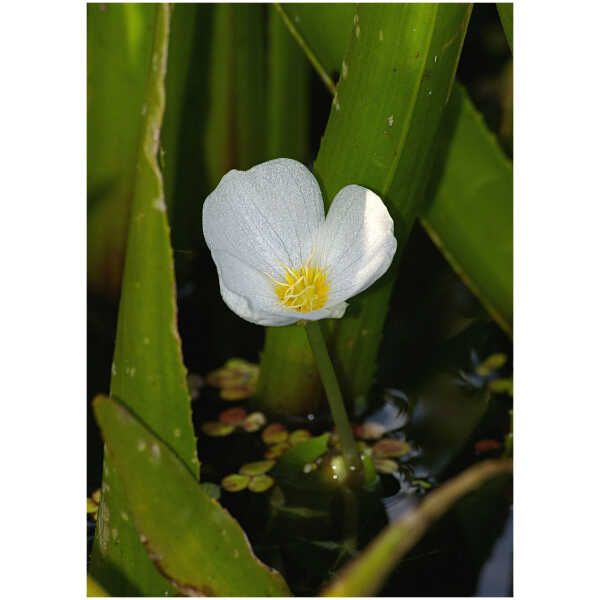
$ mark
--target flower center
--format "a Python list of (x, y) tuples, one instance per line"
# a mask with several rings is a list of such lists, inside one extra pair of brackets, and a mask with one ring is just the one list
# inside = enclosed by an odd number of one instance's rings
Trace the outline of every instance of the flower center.
[(294, 309), (300, 312), (309, 312), (322, 308), (327, 300), (329, 288), (326, 270), (310, 264), (312, 256), (303, 266), (296, 270), (284, 264), (285, 272), (285, 283), (272, 278), (275, 284), (275, 292), (283, 306)]

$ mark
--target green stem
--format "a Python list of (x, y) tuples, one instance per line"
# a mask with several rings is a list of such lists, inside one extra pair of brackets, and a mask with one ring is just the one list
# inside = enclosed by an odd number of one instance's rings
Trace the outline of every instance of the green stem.
[(345, 408), (340, 388), (326, 345), (319, 321), (308, 321), (305, 325), (306, 332), (323, 385), (325, 389), (332, 415), (340, 441), (344, 458), (351, 470), (355, 471), (361, 469), (361, 464), (359, 452)]

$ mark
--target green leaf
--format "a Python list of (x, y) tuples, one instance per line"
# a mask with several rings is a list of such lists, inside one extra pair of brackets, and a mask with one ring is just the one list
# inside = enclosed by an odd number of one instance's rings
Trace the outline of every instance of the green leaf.
[(91, 577), (87, 574), (87, 597), (109, 597), (105, 590)]
[(496, 139), (487, 129), (480, 114), (476, 111), (462, 87), (456, 86), (449, 103), (439, 136), (440, 144), (447, 152), (438, 154), (434, 167), (435, 177), (428, 191), (429, 204), (424, 211), (422, 222), (430, 236), (449, 262), (493, 317), (508, 334), (512, 336), (513, 300), (513, 218), (512, 167), (500, 148)]
[(311, 438), (299, 443), (285, 451), (272, 471), (272, 475), (281, 483), (288, 484), (294, 487), (301, 487), (314, 488), (315, 484), (318, 479), (318, 475), (305, 468), (307, 465), (311, 465), (315, 460), (327, 452), (330, 434), (326, 433), (320, 436)]
[(268, 5), (268, 67), (267, 90), (267, 145), (266, 160), (281, 157), (291, 158), (304, 162), (308, 160), (308, 149), (310, 90), (310, 65), (304, 54), (290, 35), (273, 5)]
[[(175, 285), (162, 179), (157, 162), (157, 152), (164, 106), (164, 86), (169, 28), (169, 9), (166, 4), (152, 6), (155, 15), (152, 55), (148, 62), (144, 115), (139, 115), (142, 121), (131, 208), (126, 260), (124, 271), (111, 382), (111, 395), (119, 398), (178, 455), (194, 477), (198, 477), (199, 465), (196, 453), (196, 441), (191, 422), (191, 410), (176, 320)], [(91, 565), (92, 575), (114, 595), (166, 595), (175, 591), (155, 568), (141, 544), (134, 526), (125, 516), (129, 511), (123, 488), (124, 474), (116, 472), (109, 458), (105, 456), (101, 503)], [(118, 525), (118, 541), (113, 533)]]
[(263, 460), (244, 464), (239, 470), (240, 473), (244, 475), (254, 476), (255, 475), (261, 475), (267, 472), (272, 469), (275, 464), (275, 460)]
[(262, 4), (216, 4), (214, 12), (212, 58), (209, 93), (211, 97), (205, 140), (205, 153), (207, 164), (209, 187), (214, 188), (223, 175), (232, 168), (245, 169), (265, 160), (266, 152), (265, 132), (266, 126), (266, 63), (264, 41), (266, 36)]
[(180, 135), (182, 127), (182, 120), (186, 95), (186, 85), (193, 55), (195, 34), (198, 26), (197, 21), (197, 6), (193, 4), (184, 4), (180, 3), (172, 5), (171, 28), (166, 78), (165, 83), (166, 101), (163, 127), (161, 131), (161, 147), (164, 151), (164, 165), (163, 172), (165, 195), (169, 220), (173, 223), (175, 186), (176, 181)]
[(458, 499), (478, 487), (488, 479), (512, 471), (512, 461), (485, 461), (471, 467), (429, 494), (423, 502), (386, 527), (369, 545), (366, 550), (337, 574), (333, 582), (323, 591), (322, 596), (333, 597), (345, 597), (374, 596), (381, 587), (394, 567), (407, 552), (412, 547), (419, 541), (431, 524), (444, 514)]
[(314, 54), (326, 72), (331, 73), (335, 71), (341, 72), (341, 65), (352, 34), (351, 27), (356, 10), (354, 3), (325, 3), (316, 5), (307, 3), (281, 5), (293, 26), (306, 45)]
[(496, 3), (496, 5), (509, 46), (512, 53), (513, 49), (513, 3)]
[[(107, 397), (98, 397), (94, 402), (94, 410), (111, 458), (121, 476), (132, 519), (152, 560), (181, 593), (186, 595), (235, 596), (278, 596), (289, 595), (289, 590), (281, 575), (263, 564), (256, 558), (241, 527), (214, 499), (208, 497), (192, 473), (171, 449), (120, 403)], [(121, 535), (119, 526), (116, 537)]]
[(237, 492), (242, 490), (246, 488), (250, 480), (250, 476), (246, 475), (238, 474), (232, 474), (225, 477), (221, 482), (221, 484), (226, 491), (231, 492)]
[(211, 61), (207, 93), (210, 97), (208, 115), (204, 140), (204, 151), (209, 187), (214, 188), (224, 174), (235, 166), (235, 149), (232, 143), (235, 135), (235, 123), (233, 115), (234, 105), (234, 56), (235, 48), (233, 39), (232, 14), (235, 7), (231, 4), (220, 3), (215, 6), (213, 14), (213, 40), (211, 50)]
[(251, 478), (248, 484), (248, 489), (255, 493), (261, 493), (271, 488), (274, 484), (274, 480), (271, 476), (262, 474), (264, 475), (258, 475)]
[(120, 286), (126, 245), (129, 209), (132, 197), (146, 82), (152, 47), (152, 32), (154, 24), (154, 6), (147, 4), (87, 4), (87, 270), (90, 289), (117, 297)]
[[(471, 5), (401, 4), (359, 4), (356, 9), (350, 41), (324, 137), (314, 167), (327, 207), (341, 187), (352, 183), (366, 186), (381, 195), (394, 219), (399, 259), (424, 196), (424, 185), (430, 164), (430, 153), (454, 79), (454, 75), (471, 9)], [(359, 408), (364, 407), (375, 369), (375, 363), (398, 260), (379, 282), (351, 301), (346, 316), (336, 327), (330, 339), (334, 363), (345, 395)], [(280, 382), (289, 382), (285, 395), (306, 395), (296, 365), (310, 365), (308, 359), (299, 357), (309, 352), (306, 342), (298, 337), (288, 342), (270, 328), (260, 369), (266, 373), (278, 366)], [(267, 388), (259, 383), (258, 392), (265, 407), (278, 402), (282, 387)], [(281, 364), (281, 356), (295, 355), (294, 363)]]

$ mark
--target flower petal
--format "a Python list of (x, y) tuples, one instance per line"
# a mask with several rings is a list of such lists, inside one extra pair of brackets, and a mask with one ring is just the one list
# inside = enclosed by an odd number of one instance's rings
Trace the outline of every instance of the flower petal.
[(317, 232), (324, 219), (322, 196), (316, 179), (305, 166), (295, 160), (280, 158), (260, 164), (247, 171), (232, 170), (223, 177), (217, 187), (206, 199), (203, 209), (203, 228), (205, 239), (214, 256), (216, 251), (229, 253), (261, 273), (266, 272), (275, 276), (282, 272), (279, 260), (296, 269), (307, 260), (313, 247)]
[(343, 188), (335, 197), (317, 237), (317, 250), (319, 264), (323, 267), (329, 267), (328, 276), (331, 293), (326, 306), (337, 304), (359, 293), (367, 288), (387, 271), (395, 254), (397, 243), (393, 233), (393, 221), (386, 207), (378, 195), (366, 188), (356, 185), (350, 185)]
[(291, 324), (301, 319), (300, 313), (280, 306), (271, 281), (267, 276), (227, 252), (213, 251), (212, 255), (217, 267), (222, 298), (230, 309), (243, 319), (259, 325), (270, 326), (281, 326)]
[(303, 319), (310, 320), (317, 320), (325, 318), (340, 318), (343, 314), (347, 305), (343, 302), (314, 311), (305, 313), (284, 307), (280, 304), (275, 292), (273, 283), (267, 275), (258, 271), (241, 260), (226, 252), (214, 251), (212, 255), (217, 267), (222, 298), (230, 309), (243, 319), (259, 325), (268, 326), (282, 326), (291, 324)]

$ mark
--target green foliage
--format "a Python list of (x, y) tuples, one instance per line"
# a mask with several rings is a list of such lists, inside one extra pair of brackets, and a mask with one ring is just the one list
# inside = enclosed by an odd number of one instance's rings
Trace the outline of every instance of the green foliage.
[(282, 157), (293, 158), (305, 163), (308, 161), (309, 108), (309, 86), (310, 66), (302, 50), (290, 35), (275, 8), (269, 4), (268, 11), (268, 68), (267, 91), (267, 148), (266, 159)]
[(429, 203), (424, 212), (422, 221), (430, 236), (449, 262), (492, 316), (508, 334), (512, 336), (513, 298), (513, 196), (512, 167), (500, 148), (496, 139), (487, 129), (480, 114), (476, 110), (462, 87), (457, 84), (450, 99), (439, 136), (439, 145), (446, 151), (437, 153), (434, 170), (435, 176), (428, 191)]
[[(287, 596), (289, 591), (282, 577), (256, 559), (241, 527), (216, 501), (205, 493), (196, 478), (172, 450), (120, 403), (107, 397), (98, 397), (94, 403), (94, 409), (106, 443), (107, 450), (122, 480), (128, 508), (127, 519), (131, 518), (152, 561), (177, 589), (186, 595), (233, 596)], [(117, 523), (110, 536), (118, 541), (125, 516), (121, 514)]]
[[(399, 4), (375, 5), (357, 6), (348, 49), (341, 68), (341, 74), (326, 130), (314, 167), (315, 174), (321, 185), (326, 206), (344, 185), (355, 183), (369, 187), (384, 199), (395, 221), (395, 234), (399, 242), (398, 259), (408, 237), (424, 195), (423, 182), (427, 174), (436, 132), (452, 87), (455, 71), (470, 13), (470, 5)], [(330, 340), (334, 363), (345, 395), (359, 409), (364, 407), (375, 369), (375, 363), (398, 260), (380, 281), (351, 302), (345, 317), (335, 328)], [(296, 358), (295, 363), (281, 364), (281, 356), (292, 353), (297, 357), (310, 353), (307, 345), (297, 337), (288, 341), (270, 329), (261, 366), (268, 373), (277, 364), (279, 381), (287, 381), (286, 394), (306, 398), (306, 386), (289, 389), (299, 378), (296, 365), (308, 366), (309, 360)], [(264, 407), (270, 407), (277, 402), (281, 387), (259, 385), (258, 391)], [(311, 409), (311, 399), (307, 397), (307, 404)]]
[(340, 72), (343, 59), (352, 35), (352, 23), (356, 9), (354, 3), (325, 3), (317, 6), (309, 3), (299, 3), (297, 4), (283, 4), (282, 6), (290, 21), (308, 48), (312, 51), (323, 68), (327, 73)]
[(447, 482), (437, 490), (431, 492), (422, 503), (385, 528), (361, 555), (347, 565), (321, 595), (329, 597), (342, 597), (373, 596), (379, 590), (394, 567), (406, 553), (423, 535), (432, 523), (447, 511), (457, 500), (478, 487), (488, 479), (512, 471), (512, 461), (484, 461), (468, 469)]
[(152, 5), (136, 4), (87, 4), (87, 189), (88, 207), (87, 238), (88, 283), (91, 289), (116, 297), (118, 293), (124, 260), (129, 211), (133, 190), (147, 74), (150, 65), (152, 36), (155, 9)]
[[(154, 32), (151, 58), (148, 62), (146, 90), (143, 112), (139, 114), (141, 136), (135, 164), (126, 259), (124, 271), (111, 383), (111, 395), (119, 398), (154, 431), (161, 440), (172, 448), (194, 476), (198, 477), (199, 465), (196, 454), (196, 441), (192, 426), (190, 402), (187, 390), (176, 319), (175, 285), (162, 179), (156, 160), (165, 98), (164, 86), (169, 28), (169, 10), (167, 5), (155, 5), (154, 10)], [(112, 533), (120, 514), (128, 510), (123, 487), (123, 475), (116, 472), (109, 457), (105, 457), (102, 498), (92, 559), (92, 575), (114, 595), (162, 595), (172, 593), (173, 589), (154, 567), (139, 541), (138, 533), (130, 521), (120, 523), (118, 544)]]
[(496, 5), (503, 27), (511, 52), (513, 51), (513, 3), (497, 3)]

